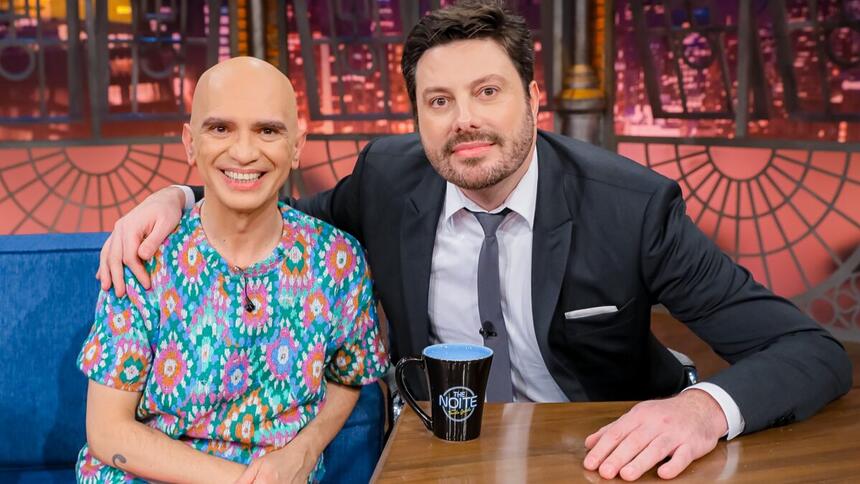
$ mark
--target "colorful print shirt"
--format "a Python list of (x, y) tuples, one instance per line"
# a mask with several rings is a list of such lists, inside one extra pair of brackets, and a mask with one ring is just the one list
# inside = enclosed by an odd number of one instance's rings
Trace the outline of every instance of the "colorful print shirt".
[[(146, 292), (130, 272), (126, 269), (127, 297), (117, 298), (112, 290), (99, 294), (94, 323), (77, 361), (86, 377), (106, 386), (142, 394), (136, 410), (137, 420), (203, 452), (243, 464), (288, 444), (320, 411), (326, 392), (326, 380), (353, 386), (369, 384), (385, 373), (389, 363), (380, 335), (370, 277), (360, 245), (352, 237), (315, 218), (281, 204), (284, 226), (281, 241), (270, 257), (243, 271), (229, 266), (208, 242), (201, 224), (199, 204), (184, 216), (176, 230), (168, 237), (147, 267), (152, 277), (152, 288)], [(92, 457), (86, 445), (78, 456), (77, 475), (79, 482), (129, 482), (137, 479)], [(320, 480), (323, 471), (321, 458), (310, 480)], [(251, 312), (246, 311), (246, 297), (255, 305)]]

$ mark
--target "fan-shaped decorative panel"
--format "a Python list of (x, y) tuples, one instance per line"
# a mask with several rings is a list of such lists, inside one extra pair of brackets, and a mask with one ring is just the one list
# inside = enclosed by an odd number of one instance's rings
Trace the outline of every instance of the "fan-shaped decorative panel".
[(152, 191), (174, 183), (191, 183), (197, 180), (187, 162), (181, 145), (177, 143), (86, 146), (78, 147), (64, 146), (0, 150), (0, 214), (0, 233), (25, 233), (95, 231), (109, 230), (117, 218), (140, 202)]
[(621, 143), (618, 151), (680, 183), (691, 219), (728, 254), (751, 271), (756, 279), (781, 295), (792, 298), (819, 321), (837, 332), (854, 334), (854, 338), (860, 337), (860, 202), (860, 153), (752, 147), (735, 140), (735, 146), (673, 144)]

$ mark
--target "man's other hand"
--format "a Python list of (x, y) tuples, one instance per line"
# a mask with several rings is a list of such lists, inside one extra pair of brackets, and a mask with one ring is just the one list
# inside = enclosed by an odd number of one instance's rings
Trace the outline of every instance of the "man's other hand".
[(282, 448), (254, 460), (245, 471), (235, 484), (304, 484), (308, 482), (308, 477), (315, 467), (321, 453), (312, 446), (297, 438)]
[(585, 445), (590, 450), (582, 463), (586, 469), (599, 472), (601, 477), (611, 479), (617, 475), (628, 481), (636, 480), (667, 457), (672, 457), (656, 470), (660, 478), (669, 479), (676, 477), (693, 461), (707, 454), (714, 449), (718, 441), (727, 431), (727, 422), (720, 406), (708, 393), (697, 389), (692, 389), (671, 398), (641, 402), (617, 420), (605, 426), (586, 438)]
[(100, 280), (102, 290), (108, 290), (113, 283), (116, 295), (120, 297), (125, 294), (124, 272), (123, 265), (129, 267), (137, 279), (146, 289), (150, 289), (150, 279), (143, 262), (150, 259), (167, 236), (178, 225), (185, 202), (185, 196), (182, 190), (176, 187), (167, 187), (152, 194), (136, 207), (116, 222), (113, 231), (101, 249), (99, 267), (95, 276)]

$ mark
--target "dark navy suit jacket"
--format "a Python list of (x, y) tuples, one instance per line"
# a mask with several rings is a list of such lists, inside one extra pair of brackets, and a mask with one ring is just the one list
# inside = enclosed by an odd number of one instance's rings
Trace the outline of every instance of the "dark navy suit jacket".
[[(617, 154), (555, 134), (539, 131), (537, 139), (539, 174), (532, 252), (521, 257), (532, 257), (532, 304), (536, 338), (545, 364), (562, 390), (572, 399), (584, 394), (591, 400), (639, 400), (672, 395), (681, 389), (684, 380), (680, 364), (650, 331), (651, 306), (660, 302), (679, 320), (686, 324), (732, 366), (709, 379), (727, 391), (736, 401), (745, 420), (745, 433), (809, 416), (851, 388), (851, 363), (841, 345), (827, 332), (789, 302), (772, 294), (716, 247), (687, 217), (681, 191), (675, 182)], [(390, 325), (393, 358), (418, 354), (429, 342), (428, 292), (435, 232), (444, 200), (445, 182), (429, 164), (417, 134), (377, 138), (362, 150), (353, 172), (332, 190), (294, 203), (296, 207), (353, 234), (365, 246), (376, 287)], [(618, 313), (565, 320), (565, 311), (604, 305), (617, 305)], [(416, 381), (410, 385), (416, 391), (424, 385)]]

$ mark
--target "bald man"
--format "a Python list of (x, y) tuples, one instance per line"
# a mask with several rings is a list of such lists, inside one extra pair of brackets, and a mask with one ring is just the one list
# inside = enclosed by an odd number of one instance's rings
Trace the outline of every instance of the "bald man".
[(278, 203), (278, 192), (297, 162), (306, 136), (297, 123), (295, 95), (288, 79), (273, 66), (253, 58), (235, 58), (216, 65), (201, 76), (195, 92), (190, 123), (184, 125), (182, 138), (188, 161), (204, 180), (205, 199), (188, 212), (144, 267), (153, 285), (146, 291), (130, 270), (124, 274), (128, 297), (117, 297), (113, 290), (101, 292), (92, 329), (77, 361), (89, 380), (87, 408), (87, 444), (80, 452), (77, 469), (78, 482), (119, 482), (131, 478), (169, 482), (303, 482), (320, 480), (323, 472), (322, 452), (347, 419), (357, 400), (360, 386), (373, 382), (386, 371), (389, 362), (379, 335), (371, 284), (361, 248), (353, 238), (325, 223)]

